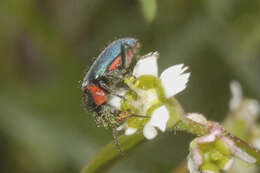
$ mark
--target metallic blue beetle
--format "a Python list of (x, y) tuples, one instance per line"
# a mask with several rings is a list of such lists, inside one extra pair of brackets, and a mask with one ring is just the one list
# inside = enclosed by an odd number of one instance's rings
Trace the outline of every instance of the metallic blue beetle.
[[(136, 56), (139, 45), (138, 41), (133, 38), (123, 38), (117, 40), (113, 42), (100, 53), (98, 57), (92, 65), (83, 80), (82, 87), (84, 101), (86, 105), (92, 113), (98, 126), (111, 127), (113, 128), (113, 135), (115, 144), (122, 153), (119, 144), (117, 140), (117, 132), (116, 127), (121, 123), (122, 119), (119, 115), (128, 115), (128, 113), (121, 112), (121, 111), (108, 104), (107, 103), (108, 99), (108, 95), (114, 95), (119, 97), (123, 97), (115, 93), (120, 87), (126, 89), (127, 88), (123, 81), (125, 76), (131, 75), (137, 56)], [(135, 116), (139, 116), (137, 115), (131, 115), (128, 117)]]
[(115, 95), (119, 97), (123, 97), (115, 94), (119, 87), (125, 87), (123, 80), (126, 75), (131, 75), (132, 71), (133, 63), (136, 62), (136, 54), (139, 47), (139, 44), (137, 40), (133, 38), (123, 38), (117, 40), (113, 42), (102, 51), (97, 58), (90, 68), (83, 80), (82, 87), (83, 95), (85, 104), (92, 112), (98, 126), (111, 127), (114, 129), (119, 125), (118, 117), (121, 112), (112, 106), (107, 104), (108, 99), (108, 95)]

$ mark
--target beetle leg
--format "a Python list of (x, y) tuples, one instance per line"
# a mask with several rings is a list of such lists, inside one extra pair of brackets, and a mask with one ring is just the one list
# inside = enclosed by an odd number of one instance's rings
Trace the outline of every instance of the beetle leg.
[(128, 112), (121, 112), (118, 117), (118, 121), (121, 122), (122, 122), (128, 119), (133, 117), (144, 118), (152, 118), (150, 116), (142, 115), (134, 114), (130, 112), (126, 111)]
[(118, 83), (120, 87), (123, 88), (128, 91), (135, 92), (134, 90), (133, 90), (124, 82), (125, 78), (134, 78), (136, 81), (136, 77), (133, 75), (129, 73), (127, 73), (123, 75), (121, 75), (121, 72), (116, 70), (109, 72), (105, 74), (104, 75), (105, 78), (109, 80), (107, 81), (114, 81), (115, 86), (118, 86)]
[(117, 91), (115, 91), (108, 86), (104, 81), (100, 80), (99, 83), (99, 84), (101, 87), (102, 88), (108, 92), (109, 92), (109, 94), (119, 97), (121, 99), (126, 100), (126, 98), (125, 97), (120, 95), (115, 92)]
[(120, 145), (118, 141), (118, 132), (116, 128), (113, 128), (113, 135), (114, 143), (116, 147), (119, 151), (122, 156), (124, 154), (122, 150), (121, 149)]
[[(120, 71), (115, 70), (110, 72), (109, 72), (105, 74), (104, 75), (104, 80), (108, 80), (107, 81), (106, 83), (106, 81), (100, 80), (99, 84), (100, 82), (101, 87), (102, 87), (109, 92), (115, 95), (116, 95), (112, 88), (114, 88), (114, 87), (108, 87), (108, 86), (107, 82), (109, 82), (113, 81), (111, 82), (113, 83), (111, 84), (117, 88), (122, 88), (128, 91), (134, 92), (136, 91), (134, 91), (130, 88), (129, 87), (124, 81), (125, 80), (125, 76), (122, 76), (120, 72)], [(136, 78), (132, 75), (127, 75), (132, 77)], [(109, 86), (111, 86), (110, 84)]]
[(103, 75), (105, 76), (105, 77), (112, 80), (116, 79), (120, 81), (121, 82), (125, 81), (124, 80), (124, 76), (122, 75), (120, 70), (119, 69), (115, 69), (117, 70), (110, 71)]
[(128, 118), (134, 117), (145, 118), (152, 118), (150, 116), (142, 115), (132, 114), (127, 117)]

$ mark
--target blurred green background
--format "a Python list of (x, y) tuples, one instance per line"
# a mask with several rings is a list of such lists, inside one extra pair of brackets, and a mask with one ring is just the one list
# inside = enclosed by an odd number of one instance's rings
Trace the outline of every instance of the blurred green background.
[[(83, 167), (99, 149), (112, 139), (111, 132), (102, 128), (97, 128), (91, 116), (84, 111), (81, 100), (82, 95), (80, 90), (81, 80), (93, 60), (105, 46), (115, 39), (123, 37), (134, 37), (139, 39), (142, 44), (141, 55), (156, 50), (161, 54), (159, 62), (161, 71), (172, 64), (181, 63), (188, 65), (192, 75), (187, 89), (177, 96), (187, 112), (200, 112), (206, 115), (211, 120), (222, 121), (227, 113), (230, 96), (229, 83), (233, 78), (241, 82), (246, 95), (260, 100), (260, 22), (260, 0), (242, 0), (139, 0), (33, 0), (1, 0), (0, 5), (0, 132), (0, 172), (24, 172), (31, 173), (60, 172), (64, 173), (79, 172)], [(109, 172), (123, 172), (127, 173), (138, 172), (146, 173), (169, 172), (181, 162), (187, 155), (189, 142), (193, 136), (180, 132), (174, 132), (161, 135), (155, 140), (147, 142), (137, 148), (112, 168)]]

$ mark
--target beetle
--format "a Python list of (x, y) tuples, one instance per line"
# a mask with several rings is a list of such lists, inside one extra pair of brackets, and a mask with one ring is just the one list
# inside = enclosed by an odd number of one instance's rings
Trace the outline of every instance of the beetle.
[[(98, 126), (111, 127), (113, 128), (114, 139), (116, 139), (117, 134), (116, 127), (118, 127), (120, 119), (120, 115), (125, 115), (128, 113), (123, 113), (107, 103), (108, 101), (108, 95), (114, 95), (118, 97), (123, 98), (123, 96), (118, 95), (116, 92), (120, 86), (121, 87), (127, 89), (127, 87), (123, 81), (125, 76), (131, 75), (133, 68), (134, 64), (137, 60), (137, 53), (140, 45), (137, 39), (133, 38), (123, 38), (114, 41), (110, 44), (101, 52), (88, 71), (83, 80), (81, 88), (83, 92), (83, 99), (86, 105), (92, 112)], [(116, 145), (119, 146), (117, 140), (115, 141)]]

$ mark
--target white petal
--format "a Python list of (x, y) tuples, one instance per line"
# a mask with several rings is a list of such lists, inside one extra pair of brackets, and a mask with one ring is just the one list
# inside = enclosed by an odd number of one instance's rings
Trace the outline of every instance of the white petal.
[(143, 129), (143, 135), (149, 140), (150, 140), (156, 137), (157, 135), (157, 131), (154, 127), (153, 125), (152, 125), (148, 122)]
[(216, 140), (216, 135), (213, 133), (210, 134), (205, 136), (199, 137), (197, 139), (197, 143), (201, 144), (204, 143), (208, 143), (212, 142)]
[(118, 127), (117, 128), (116, 130), (118, 131), (125, 130), (125, 135), (133, 135), (137, 130), (137, 128), (133, 128), (129, 127), (127, 123), (125, 123), (123, 124)]
[(125, 129), (129, 126), (127, 125), (129, 124), (125, 123), (123, 124), (116, 128), (118, 129), (115, 130), (120, 131)]
[(185, 116), (187, 116), (187, 118), (191, 119), (191, 120), (196, 122), (200, 124), (207, 125), (207, 120), (202, 114), (196, 113), (189, 113)]
[(188, 160), (188, 168), (190, 173), (200, 173), (199, 169), (198, 171), (198, 166), (196, 165), (195, 164), (194, 160), (192, 159), (190, 154), (189, 153)]
[(230, 84), (230, 89), (232, 94), (232, 98), (231, 98), (229, 106), (230, 106), (230, 110), (234, 110), (238, 108), (240, 105), (242, 101), (242, 88), (239, 82), (235, 81), (232, 81)]
[(169, 112), (166, 107), (167, 106), (162, 106), (158, 108), (153, 112), (152, 117), (150, 121), (150, 124), (155, 127), (157, 127), (162, 131), (164, 132), (166, 129), (167, 123), (169, 119), (170, 115), (169, 116)]
[(254, 116), (258, 115), (260, 111), (260, 105), (258, 101), (253, 99), (251, 99), (248, 104), (248, 110), (251, 115)]
[(260, 139), (258, 138), (254, 139), (253, 138), (252, 145), (258, 149), (260, 149)]
[(199, 152), (198, 148), (194, 148), (192, 152), (192, 156), (194, 156), (192, 158), (197, 167), (198, 169), (203, 162), (203, 159)]
[(163, 71), (160, 77), (163, 86), (165, 90), (166, 97), (169, 98), (184, 90), (186, 87), (186, 85), (190, 76), (190, 73), (183, 73), (186, 69), (187, 71), (187, 67), (184, 67), (183, 63), (178, 65), (175, 65), (170, 67)]
[(233, 149), (233, 154), (238, 158), (242, 160), (247, 162), (248, 163), (255, 163), (256, 161), (256, 159), (255, 158), (251, 156), (247, 153), (240, 149), (241, 148), (235, 147), (237, 148)]
[(121, 104), (121, 98), (117, 97), (118, 96), (113, 96), (111, 95), (108, 100), (107, 104), (111, 105), (112, 106), (119, 110), (120, 110)]
[(229, 145), (233, 155), (242, 160), (248, 163), (255, 163), (256, 161), (257, 160), (246, 152), (241, 149), (235, 145), (233, 141), (226, 137), (223, 137), (222, 140), (223, 140)]
[(137, 130), (137, 128), (133, 128), (129, 127), (125, 130), (125, 135), (133, 135)]
[(143, 75), (152, 75), (156, 77), (158, 76), (158, 69), (157, 60), (159, 56), (159, 53), (157, 52), (151, 52), (140, 59), (135, 66), (133, 71), (133, 75), (138, 78), (139, 77)]
[(223, 169), (225, 171), (227, 171), (233, 166), (234, 162), (234, 158), (231, 158), (225, 165)]
[[(113, 95), (109, 95), (108, 101), (107, 104), (108, 104), (119, 110), (120, 110), (121, 104), (121, 98), (117, 96)], [(124, 96), (126, 92), (125, 90), (120, 90), (115, 94), (121, 95), (119, 96)]]

